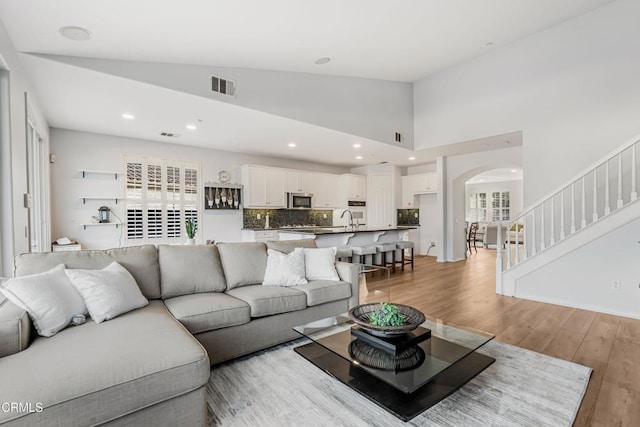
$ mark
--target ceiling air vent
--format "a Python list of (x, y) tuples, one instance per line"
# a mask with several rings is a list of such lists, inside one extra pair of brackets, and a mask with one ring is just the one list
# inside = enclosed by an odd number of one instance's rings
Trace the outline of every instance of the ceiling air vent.
[(236, 88), (236, 84), (234, 81), (223, 78), (218, 76), (212, 75), (211, 78), (211, 91), (231, 96), (235, 96)]
[(181, 134), (174, 133), (170, 132), (161, 132), (160, 135), (164, 137), (173, 138), (177, 138), (181, 136)]

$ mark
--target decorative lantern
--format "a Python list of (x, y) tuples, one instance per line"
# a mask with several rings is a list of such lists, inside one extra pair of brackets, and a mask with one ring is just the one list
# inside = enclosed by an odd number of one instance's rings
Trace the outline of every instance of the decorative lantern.
[(99, 215), (98, 217), (99, 223), (109, 223), (109, 214), (110, 210), (107, 206), (103, 206), (99, 208), (98, 213), (99, 211)]

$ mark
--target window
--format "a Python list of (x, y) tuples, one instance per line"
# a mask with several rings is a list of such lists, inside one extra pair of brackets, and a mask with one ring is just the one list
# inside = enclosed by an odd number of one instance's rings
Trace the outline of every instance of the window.
[(133, 243), (162, 243), (181, 242), (185, 240), (186, 236), (184, 224), (187, 219), (194, 219), (196, 224), (200, 224), (200, 202), (199, 191), (200, 163), (194, 162), (176, 161), (127, 156), (125, 160), (126, 176), (125, 190), (126, 216), (126, 234), (127, 240)]
[(492, 221), (505, 221), (510, 219), (510, 205), (509, 192), (492, 192)]
[(471, 193), (469, 203), (469, 222), (476, 222), (499, 221), (505, 221), (510, 219), (510, 197), (509, 192), (491, 192), (491, 206), (489, 207), (487, 203), (487, 193)]
[(487, 202), (486, 193), (472, 193), (470, 196), (470, 201), (469, 220), (472, 222), (487, 222)]

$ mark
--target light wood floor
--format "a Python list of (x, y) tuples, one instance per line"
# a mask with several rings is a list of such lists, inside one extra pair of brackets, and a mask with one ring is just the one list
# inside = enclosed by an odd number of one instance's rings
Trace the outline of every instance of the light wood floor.
[[(591, 367), (593, 371), (587, 390), (575, 422), (575, 426), (640, 426), (640, 321), (627, 318), (497, 295), (495, 291), (495, 251), (478, 248), (478, 253), (472, 255), (465, 261), (454, 263), (437, 263), (434, 257), (417, 257), (414, 271), (395, 272), (391, 279), (391, 301), (414, 306), (430, 316), (443, 319), (448, 322), (492, 332), (497, 340)], [(369, 278), (367, 289), (361, 289), (361, 301), (379, 300), (380, 278)]]

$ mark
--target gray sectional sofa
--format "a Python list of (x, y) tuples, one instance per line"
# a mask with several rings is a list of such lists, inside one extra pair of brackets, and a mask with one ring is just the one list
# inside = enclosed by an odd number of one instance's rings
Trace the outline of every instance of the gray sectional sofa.
[(0, 404), (15, 403), (22, 405), (15, 410), (5, 404), (0, 410), (0, 424), (20, 426), (143, 425), (206, 425), (205, 385), (209, 378), (211, 365), (297, 338), (293, 326), (327, 317), (346, 311), (358, 303), (358, 271), (355, 265), (336, 262), (341, 281), (316, 281), (294, 287), (262, 286), (267, 257), (267, 246), (287, 253), (297, 247), (315, 247), (313, 240), (258, 243), (234, 243), (200, 246), (149, 245), (116, 249), (19, 255), (15, 260), (15, 276), (22, 276), (46, 271), (62, 263), (68, 268), (101, 269), (116, 260), (132, 274), (145, 297), (150, 301), (149, 305), (99, 324), (89, 320), (84, 325), (68, 327), (49, 339), (36, 334), (26, 313), (0, 295)]

